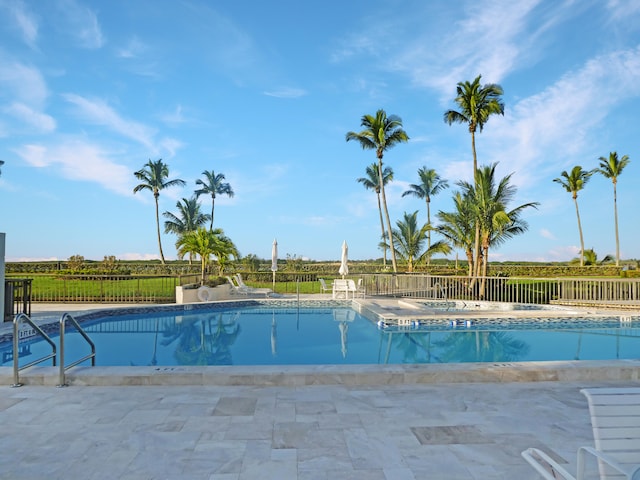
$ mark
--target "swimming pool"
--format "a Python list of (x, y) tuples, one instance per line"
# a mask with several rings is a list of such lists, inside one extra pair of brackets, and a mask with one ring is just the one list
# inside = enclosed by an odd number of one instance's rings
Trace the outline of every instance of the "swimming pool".
[[(96, 344), (97, 366), (249, 365), (297, 365), (408, 364), (576, 360), (635, 359), (640, 357), (640, 321), (635, 316), (623, 321), (618, 317), (587, 319), (556, 317), (542, 320), (536, 319), (477, 317), (452, 324), (452, 318), (435, 318), (403, 326), (378, 325), (372, 317), (367, 318), (346, 305), (331, 307), (286, 308), (275, 304), (270, 308), (267, 302), (229, 308), (219, 305), (211, 309), (143, 312), (125, 315), (89, 316), (82, 325)], [(20, 362), (24, 363), (49, 353), (45, 342), (22, 340), (20, 348)], [(65, 343), (67, 360), (72, 361), (86, 354), (88, 347), (70, 328)], [(12, 345), (5, 343), (0, 346), (3, 366), (12, 365)]]

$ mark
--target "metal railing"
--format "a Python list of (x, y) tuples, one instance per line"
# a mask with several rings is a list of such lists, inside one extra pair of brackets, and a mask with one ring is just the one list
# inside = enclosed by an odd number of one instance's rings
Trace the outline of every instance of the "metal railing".
[(63, 303), (67, 302), (114, 303), (171, 303), (175, 301), (175, 286), (181, 284), (181, 277), (164, 275), (154, 276), (112, 275), (71, 275), (35, 274), (31, 280), (32, 285), (30, 293), (31, 302), (48, 302)]
[(361, 276), (368, 295), (376, 295), (417, 298), (459, 300), (481, 300), (517, 303), (546, 304), (556, 303), (561, 304), (591, 306), (640, 307), (640, 279), (553, 278), (503, 277), (482, 277), (474, 279), (467, 276), (440, 276), (421, 274), (366, 274)]
[(4, 287), (5, 291), (5, 316), (4, 321), (12, 321), (15, 315), (23, 313), (29, 316), (31, 315), (31, 305), (32, 279), (16, 278), (6, 278)]
[[(69, 385), (66, 383), (65, 372), (66, 370), (83, 362), (86, 360), (91, 359), (91, 365), (95, 367), (95, 360), (96, 352), (95, 345), (90, 338), (75, 319), (70, 314), (66, 313), (62, 315), (60, 322), (60, 345), (59, 378), (59, 382), (58, 387), (64, 387)], [(64, 361), (65, 349), (64, 351), (65, 331), (65, 326), (67, 321), (70, 321), (75, 327), (80, 335), (84, 338), (91, 348), (91, 353), (90, 353), (66, 366), (65, 366)]]
[[(24, 313), (20, 313), (15, 318), (13, 322), (13, 372), (14, 382), (10, 387), (18, 387), (22, 386), (19, 379), (19, 371), (52, 358), (54, 368), (56, 365), (56, 345), (47, 334)], [(44, 338), (47, 343), (49, 343), (52, 348), (52, 353), (48, 355), (33, 361), (21, 367), (19, 365), (19, 355), (20, 357), (19, 342), (21, 337), (20, 332), (20, 324), (24, 322), (28, 323), (33, 329), (36, 332)]]

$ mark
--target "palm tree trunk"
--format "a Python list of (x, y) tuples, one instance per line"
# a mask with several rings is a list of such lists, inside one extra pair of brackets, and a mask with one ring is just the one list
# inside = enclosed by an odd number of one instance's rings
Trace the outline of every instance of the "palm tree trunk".
[(382, 201), (384, 209), (387, 225), (388, 234), (388, 238), (391, 256), (393, 271), (395, 273), (397, 273), (397, 267), (395, 250), (392, 237), (391, 228), (391, 224), (387, 205), (384, 185), (383, 180), (382, 157), (380, 156), (378, 157), (379, 165), (379, 179), (381, 191)]
[(210, 230), (212, 233), (213, 229), (214, 213), (214, 211), (215, 198), (212, 194), (212, 208), (211, 217)]
[[(378, 204), (380, 221), (381, 229), (381, 237), (384, 241), (385, 237), (385, 234), (384, 223), (383, 219), (381, 202), (380, 198), (380, 194), (381, 193), (377, 192), (377, 200)], [(387, 251), (386, 244), (383, 248), (383, 265), (386, 269), (387, 259)]]
[(165, 260), (162, 247), (161, 240), (160, 227), (159, 218), (159, 214), (158, 195), (154, 195), (155, 199), (155, 210), (156, 216), (157, 232), (157, 236), (159, 247), (159, 249), (161, 260), (162, 265), (165, 265)]
[(613, 184), (614, 194), (614, 214), (615, 228), (616, 250), (616, 266), (619, 266), (620, 260), (619, 236), (618, 225), (617, 202), (617, 198), (616, 185), (615, 180)]
[[(474, 245), (474, 264), (472, 270), (474, 273), (474, 277), (471, 281), (471, 286), (475, 285), (475, 277), (478, 277), (480, 272), (480, 226), (478, 220), (476, 220), (475, 236)], [(475, 141), (475, 128), (470, 128), (472, 143), (473, 165), (473, 177), (474, 191), (477, 187), (476, 175), (477, 171), (477, 157)]]
[(484, 252), (483, 256), (482, 269), (482, 277), (479, 294), (481, 298), (484, 298), (485, 294), (486, 280), (487, 276), (488, 256), (489, 246), (487, 245), (482, 247)]
[[(426, 200), (427, 212), (427, 223), (428, 227), (427, 234), (427, 251), (429, 251), (431, 246), (431, 231), (430, 210), (430, 200), (428, 196), (427, 196)], [(428, 265), (429, 267), (430, 263), (431, 254), (427, 254), (427, 267)]]
[(584, 246), (583, 233), (582, 231), (580, 218), (578, 206), (577, 197), (574, 198), (574, 199), (576, 210), (577, 219), (579, 232), (581, 249), (580, 254), (580, 266), (583, 267), (584, 265)]

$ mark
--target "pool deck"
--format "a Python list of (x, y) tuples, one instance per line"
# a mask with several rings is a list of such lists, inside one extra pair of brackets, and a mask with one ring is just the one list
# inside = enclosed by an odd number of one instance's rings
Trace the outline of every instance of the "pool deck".
[[(574, 473), (577, 447), (593, 444), (586, 400), (578, 390), (600, 386), (639, 386), (640, 362), (627, 361), (624, 368), (604, 365), (594, 374), (560, 378), (555, 374), (547, 381), (510, 380), (513, 365), (492, 365), (498, 376), (456, 377), (455, 370), (473, 370), (472, 366), (449, 366), (430, 381), (418, 381), (407, 373), (379, 371), (401, 367), (363, 366), (359, 378), (355, 368), (347, 381), (336, 372), (295, 373), (295, 367), (282, 367), (272, 376), (280, 381), (259, 383), (260, 372), (252, 371), (254, 382), (234, 385), (205, 384), (205, 378), (213, 379), (219, 375), (182, 372), (157, 372), (158, 385), (84, 385), (79, 374), (69, 388), (56, 388), (45, 382), (37, 384), (38, 373), (30, 377), (35, 383), (16, 388), (0, 384), (0, 479), (115, 479), (119, 480), (166, 479), (240, 480), (249, 479), (380, 479), (411, 480), (540, 479), (519, 453), (529, 446), (541, 448)], [(34, 317), (59, 316), (57, 306), (49, 305), (47, 311), (32, 311)], [(567, 366), (569, 372), (581, 370), (576, 366)], [(46, 370), (54, 367), (36, 367), (27, 370)], [(72, 310), (66, 304), (60, 312)], [(548, 372), (559, 371), (547, 365)], [(107, 308), (102, 305), (83, 309)], [(629, 377), (619, 378), (622, 370)], [(152, 374), (135, 378), (154, 378)]]

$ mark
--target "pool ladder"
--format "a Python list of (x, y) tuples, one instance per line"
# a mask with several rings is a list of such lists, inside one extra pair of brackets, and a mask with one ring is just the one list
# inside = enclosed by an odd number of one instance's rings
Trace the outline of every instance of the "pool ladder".
[[(53, 367), (56, 367), (56, 358), (57, 350), (55, 342), (37, 325), (26, 314), (22, 313), (15, 317), (13, 324), (13, 370), (14, 382), (10, 387), (19, 387), (23, 385), (19, 379), (19, 371), (35, 365), (52, 358)], [(81, 327), (75, 318), (66, 312), (60, 319), (59, 380), (57, 387), (67, 387), (65, 371), (70, 368), (79, 364), (91, 358), (91, 365), (95, 367), (95, 344)], [(52, 353), (20, 367), (19, 364), (19, 353), (20, 325), (23, 321), (28, 324), (52, 347)], [(64, 346), (65, 330), (67, 321), (70, 321), (89, 345), (91, 349), (91, 353), (65, 366), (64, 361)]]

